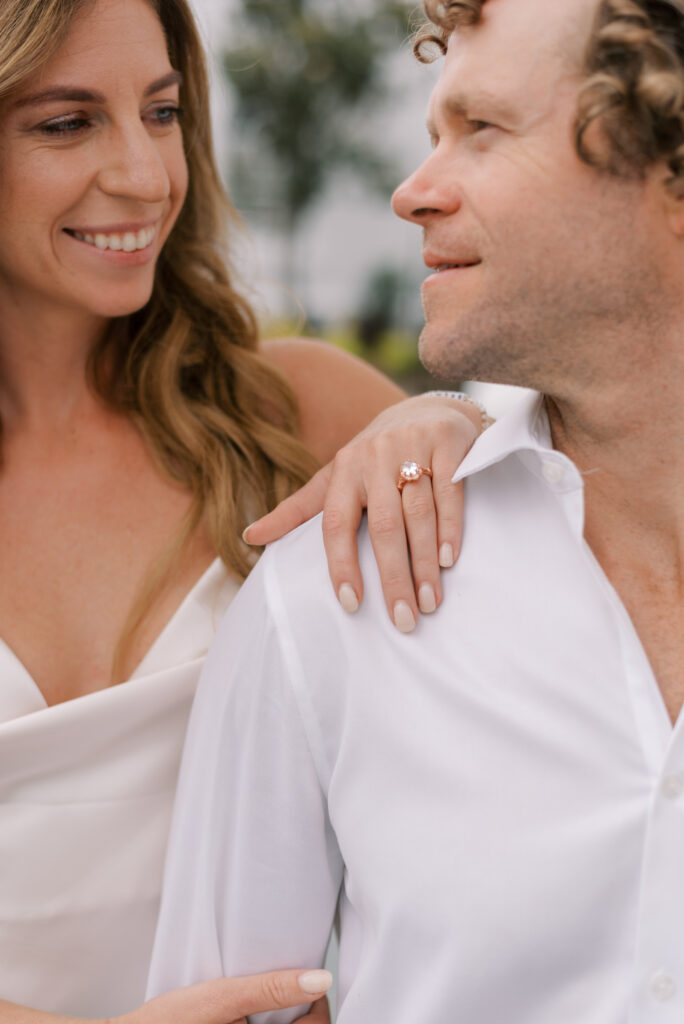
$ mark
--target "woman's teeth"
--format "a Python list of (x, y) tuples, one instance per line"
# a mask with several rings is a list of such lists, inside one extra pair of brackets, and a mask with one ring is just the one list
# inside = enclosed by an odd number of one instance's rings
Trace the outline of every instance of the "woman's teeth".
[(76, 231), (72, 232), (73, 237), (96, 247), (101, 250), (109, 249), (115, 251), (134, 252), (145, 248), (150, 245), (156, 234), (154, 227), (134, 232), (127, 232), (123, 234), (106, 234), (98, 233), (94, 235), (81, 233)]

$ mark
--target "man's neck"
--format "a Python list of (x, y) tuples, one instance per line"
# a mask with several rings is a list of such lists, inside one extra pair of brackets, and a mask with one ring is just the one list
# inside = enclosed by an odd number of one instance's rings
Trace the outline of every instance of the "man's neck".
[(676, 720), (684, 699), (684, 640), (681, 627), (684, 610), (684, 411), (681, 397), (684, 387), (673, 375), (657, 389), (636, 389), (611, 398), (609, 394), (583, 405), (546, 398), (555, 447), (570, 457), (585, 477), (585, 538), (629, 612), (651, 663), (672, 721)]
[(546, 398), (554, 446), (572, 459), (584, 476), (587, 508), (617, 520), (627, 528), (637, 529), (649, 535), (659, 535), (663, 543), (679, 544), (684, 551), (684, 376), (679, 381), (674, 373), (657, 386), (613, 389), (599, 389), (586, 401)]

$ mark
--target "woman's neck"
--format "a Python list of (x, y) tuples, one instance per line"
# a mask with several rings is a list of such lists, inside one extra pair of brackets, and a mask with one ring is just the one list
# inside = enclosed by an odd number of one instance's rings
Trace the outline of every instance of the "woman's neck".
[(94, 346), (105, 331), (108, 322), (71, 311), (9, 309), (5, 307), (0, 314), (0, 413), (5, 436), (15, 430), (46, 432), (67, 428), (99, 403), (87, 383), (87, 363)]

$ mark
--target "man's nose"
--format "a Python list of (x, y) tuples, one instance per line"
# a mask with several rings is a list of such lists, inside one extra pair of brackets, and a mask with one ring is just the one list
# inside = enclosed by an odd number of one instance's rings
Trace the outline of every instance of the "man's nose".
[(419, 168), (396, 189), (392, 199), (392, 206), (396, 215), (403, 219), (422, 225), (430, 216), (455, 213), (460, 209), (462, 202), (460, 187), (454, 176), (444, 164), (436, 159), (436, 154), (432, 154)]
[(170, 183), (169, 175), (160, 151), (155, 141), (142, 124), (118, 134), (111, 144), (112, 148), (107, 161), (98, 175), (100, 188), (108, 194), (138, 199), (147, 202), (160, 202), (169, 197)]

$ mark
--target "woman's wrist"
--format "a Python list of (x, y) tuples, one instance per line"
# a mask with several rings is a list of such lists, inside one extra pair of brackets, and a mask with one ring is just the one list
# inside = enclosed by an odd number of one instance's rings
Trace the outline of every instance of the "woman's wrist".
[(463, 392), (440, 390), (424, 392), (423, 397), (446, 399), (456, 402), (477, 412), (477, 423), (480, 433), (484, 432), (491, 425), (496, 422), (494, 418), (490, 416), (484, 404)]

